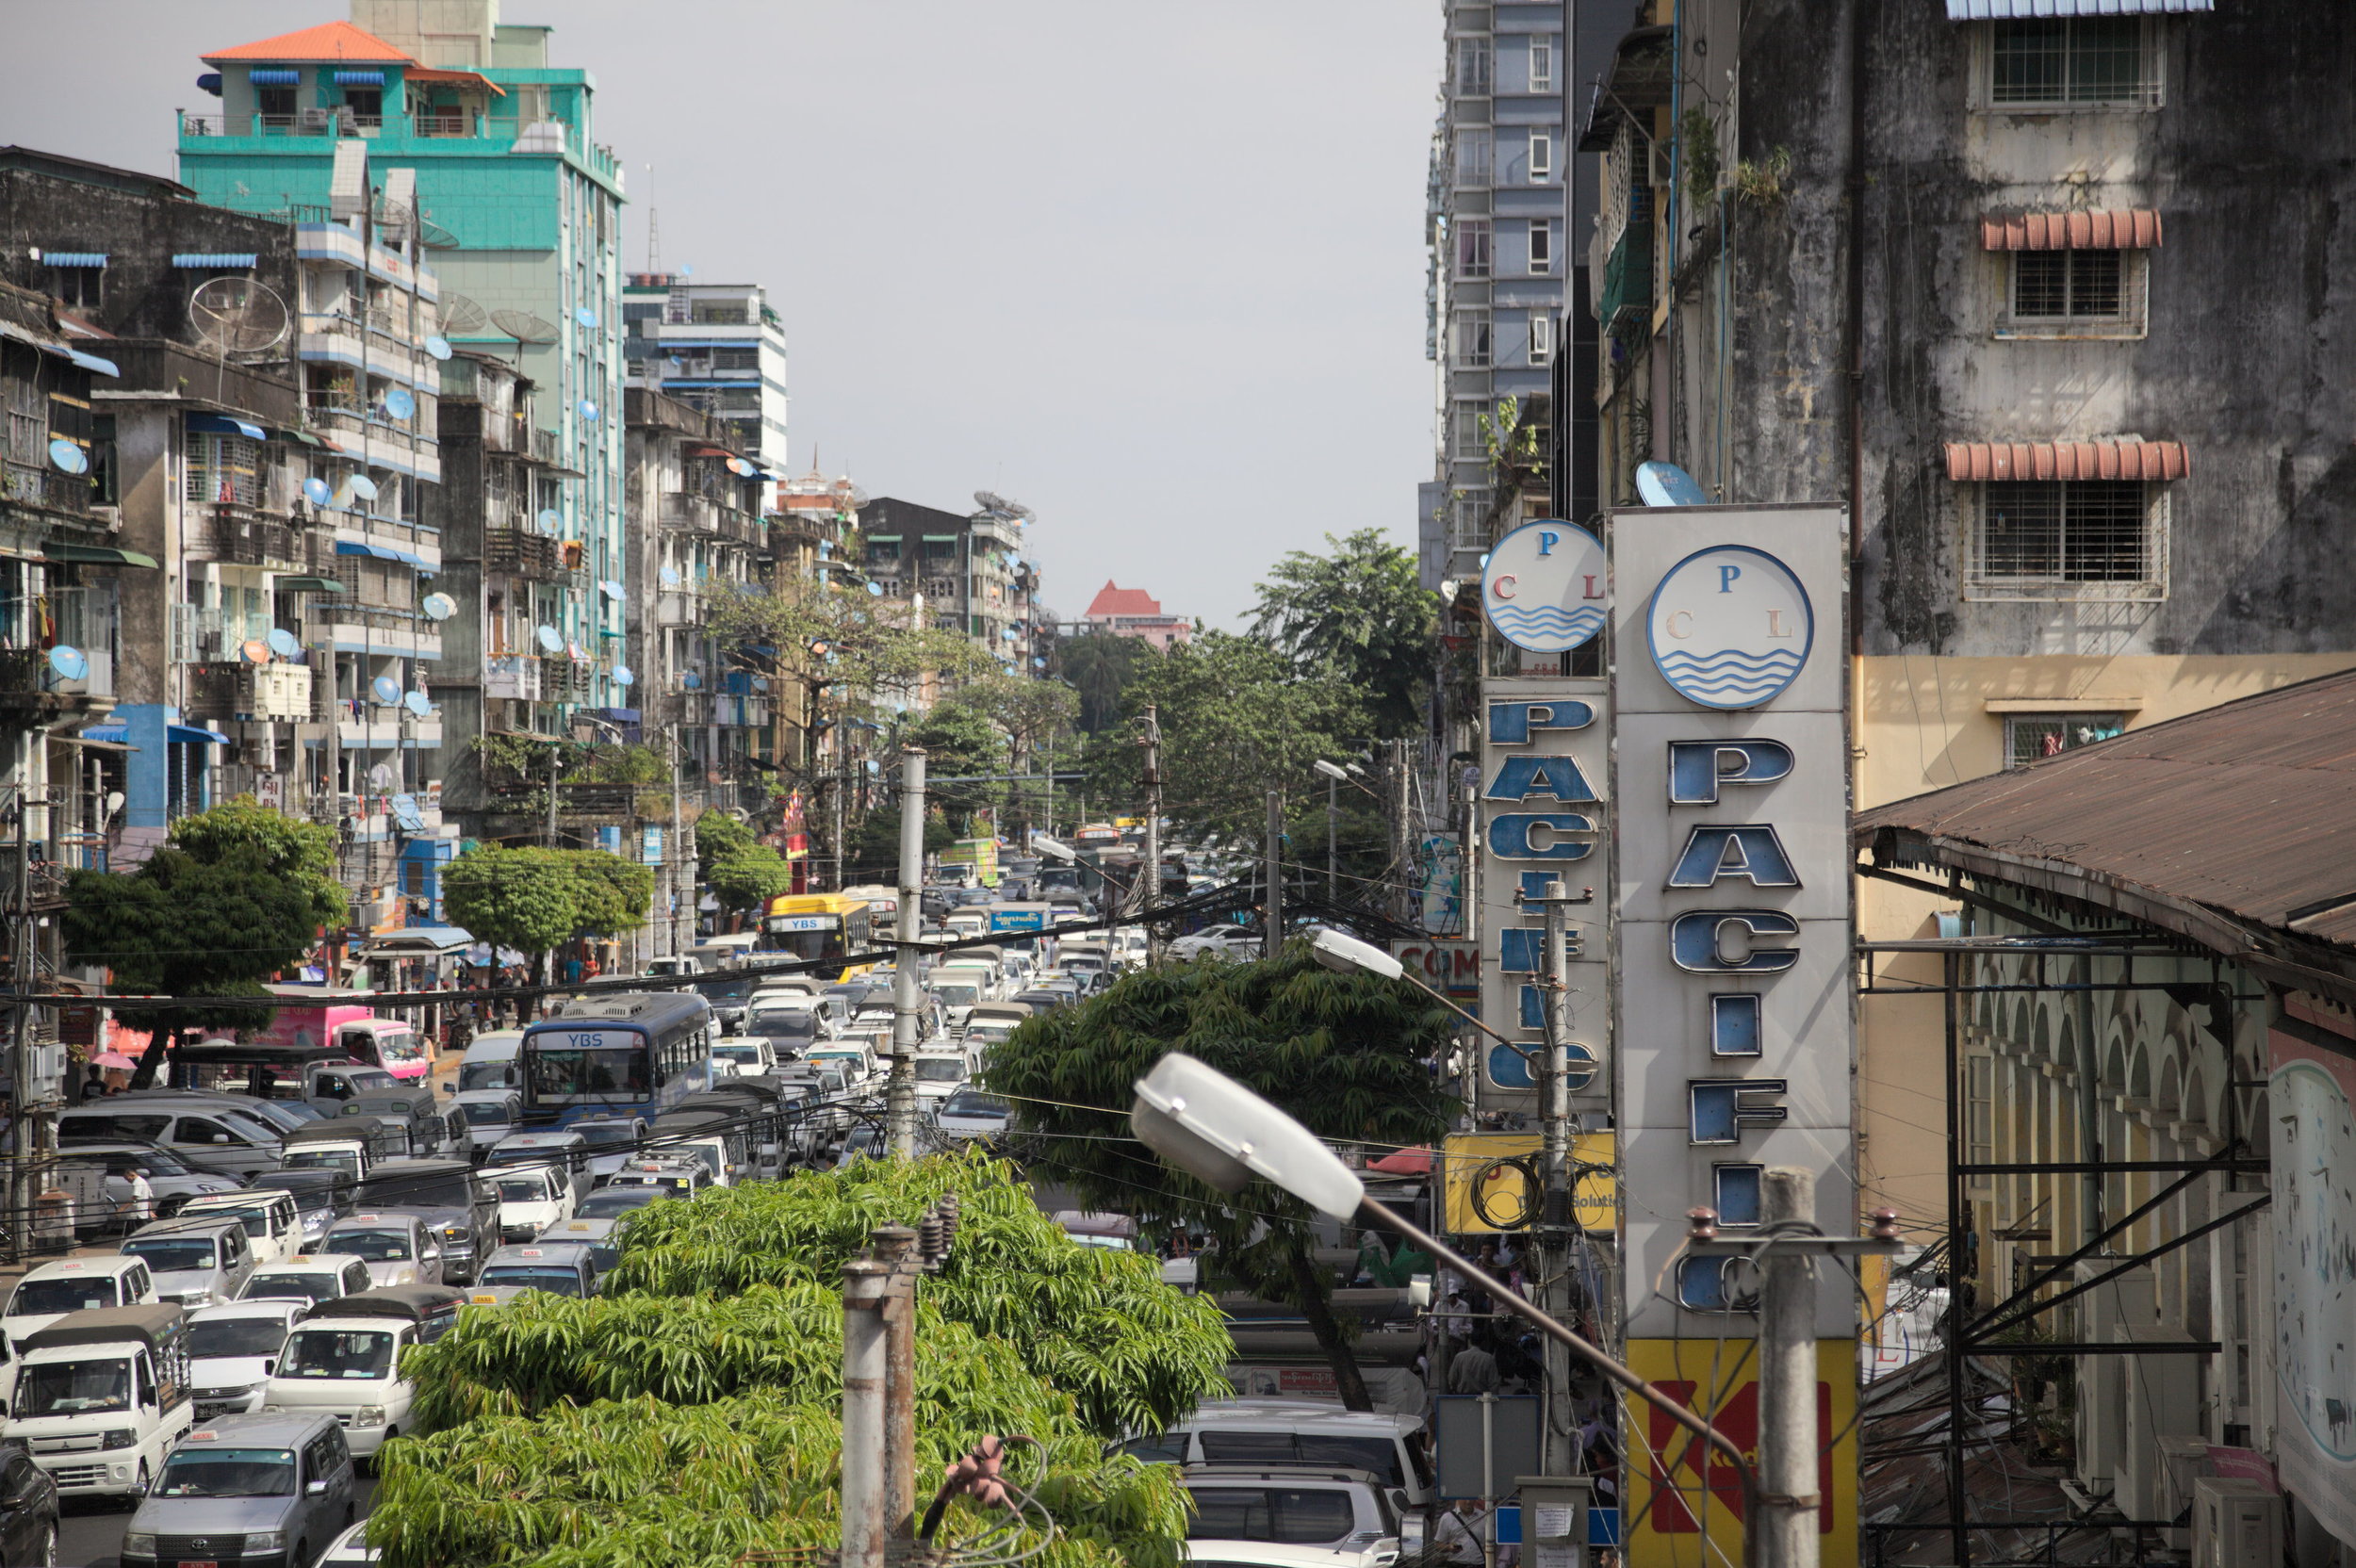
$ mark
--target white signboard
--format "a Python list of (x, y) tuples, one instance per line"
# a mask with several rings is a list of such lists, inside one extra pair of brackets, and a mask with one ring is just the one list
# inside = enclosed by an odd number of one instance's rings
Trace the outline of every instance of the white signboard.
[(769, 917), (765, 923), (765, 929), (772, 933), (786, 933), (833, 931), (839, 927), (839, 917), (831, 914), (811, 914), (808, 915)]
[(1603, 547), (1593, 534), (1574, 524), (1551, 519), (1529, 522), (1494, 545), (1482, 572), (1483, 612), (1502, 637), (1524, 650), (1544, 654), (1568, 652), (1594, 639), (1607, 626), (1608, 565)]
[[(1772, 1165), (1804, 1166), (1817, 1172), (1818, 1223), (1831, 1234), (1854, 1233), (1850, 874), (1845, 833), (1850, 796), (1846, 707), (1846, 531), (1841, 511), (1816, 507), (1682, 507), (1619, 513), (1612, 531), (1615, 873), (1612, 938), (1618, 960), (1619, 1127), (1626, 1217), (1627, 1331), (1631, 1339), (1751, 1334), (1756, 1322), (1729, 1294), (1749, 1282), (1710, 1259), (1674, 1262), (1693, 1207), (1716, 1208), (1731, 1234), (1758, 1222), (1760, 1171)], [(1820, 1269), (1818, 1336), (1837, 1339), (1854, 1331), (1855, 1288), (1843, 1269)]]

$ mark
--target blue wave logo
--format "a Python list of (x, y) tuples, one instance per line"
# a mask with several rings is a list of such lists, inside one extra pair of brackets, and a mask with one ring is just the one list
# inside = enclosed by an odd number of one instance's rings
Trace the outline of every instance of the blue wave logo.
[(1660, 655), (1657, 662), (1664, 678), (1676, 690), (1691, 699), (1717, 706), (1747, 706), (1765, 701), (1783, 690), (1797, 675), (1805, 660), (1799, 651), (1781, 648), (1759, 655), (1742, 649), (1729, 648), (1704, 655), (1675, 648)]
[(1603, 609), (1587, 604), (1572, 609), (1552, 605), (1508, 604), (1492, 605), (1488, 615), (1498, 630), (1515, 645), (1535, 651), (1546, 651), (1540, 645), (1556, 643), (1561, 650), (1576, 647), (1602, 630), (1606, 618)]

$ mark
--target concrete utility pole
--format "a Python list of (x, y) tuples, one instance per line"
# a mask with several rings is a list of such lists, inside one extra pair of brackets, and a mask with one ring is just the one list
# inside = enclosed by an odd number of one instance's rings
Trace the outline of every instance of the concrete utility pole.
[[(1760, 1261), (1759, 1367), (1757, 1522), (1753, 1532), (1759, 1568), (1816, 1568), (1819, 1561), (1819, 1464), (1814, 1264), (1809, 1252), (1768, 1245)], [(1768, 1236), (1780, 1226), (1814, 1228), (1816, 1173), (1804, 1168), (1774, 1167), (1761, 1173), (1761, 1218)]]
[(1338, 778), (1332, 774), (1328, 774), (1328, 804), (1326, 816), (1328, 831), (1327, 858), (1329, 901), (1339, 904), (1337, 862)]
[(1393, 914), (1403, 922), (1413, 920), (1417, 900), (1411, 879), (1415, 861), (1410, 819), (1411, 799), (1407, 743), (1403, 739), (1389, 742), (1392, 799), (1390, 812), (1393, 840), (1392, 856), (1394, 869), (1390, 900)]
[[(1146, 795), (1145, 874), (1140, 904), (1145, 915), (1148, 966), (1159, 964), (1160, 942), (1150, 912), (1160, 903), (1162, 894), (1160, 818), (1162, 813), (1162, 783), (1159, 766), (1159, 734), (1156, 705), (1148, 704), (1145, 710), (1143, 745), (1143, 779)], [(1052, 787), (1053, 762), (1049, 768)]]
[(20, 1259), (28, 1257), (31, 1234), (30, 1211), (36, 1189), (28, 1178), (40, 1146), (31, 1107), (35, 1102), (28, 1038), (32, 929), (28, 868), (30, 793), (22, 785), (17, 791), (16, 840), (10, 954), (13, 1004), (10, 1014), (8, 1060), (12, 1085), (13, 1115), (9, 1131), (9, 1178), (8, 1185), (12, 1255)]
[(1271, 790), (1267, 792), (1267, 822), (1265, 854), (1266, 899), (1265, 909), (1264, 957), (1273, 959), (1281, 954), (1284, 938), (1281, 848), (1283, 836), (1282, 797), (1280, 791)]
[[(1570, 1283), (1575, 1266), (1573, 1241), (1577, 1220), (1572, 1204), (1570, 1121), (1567, 1047), (1570, 1042), (1568, 906), (1593, 901), (1592, 890), (1583, 890), (1574, 898), (1560, 879), (1548, 879), (1542, 894), (1520, 902), (1538, 905), (1543, 918), (1544, 960), (1540, 974), (1544, 1042), (1537, 1066), (1542, 1137), (1540, 1221), (1534, 1232), (1539, 1256), (1539, 1302), (1552, 1316), (1571, 1315)], [(1573, 1473), (1578, 1443), (1555, 1418), (1572, 1369), (1567, 1347), (1549, 1342), (1545, 1350), (1546, 1385), (1557, 1394), (1549, 1402), (1542, 1449), (1542, 1470), (1550, 1476)]]
[(560, 743), (551, 742), (548, 755), (548, 798), (546, 827), (548, 847), (555, 848), (558, 843), (558, 788)]
[(846, 1262), (843, 1271), (843, 1394), (841, 1472), (842, 1568), (883, 1568), (891, 1542), (911, 1538), (914, 1525), (914, 1312), (916, 1281), (945, 1250), (940, 1208), (925, 1219), (925, 1232), (895, 1225), (875, 1231), (869, 1255)]
[(676, 956), (686, 952), (681, 940), (680, 921), (683, 912), (693, 919), (691, 906), (695, 898), (693, 874), (685, 876), (686, 888), (681, 889), (681, 868), (694, 866), (694, 856), (687, 854), (683, 829), (679, 733), (677, 725), (670, 727), (671, 772), (671, 836), (665, 858), (669, 863), (671, 890), (670, 955)]
[(914, 1158), (917, 1108), (914, 1059), (919, 1041), (918, 1017), (921, 911), (925, 811), (925, 752), (910, 746), (904, 751), (902, 767), (900, 858), (895, 946), (893, 1049), (886, 1099), (889, 1155), (899, 1160)]

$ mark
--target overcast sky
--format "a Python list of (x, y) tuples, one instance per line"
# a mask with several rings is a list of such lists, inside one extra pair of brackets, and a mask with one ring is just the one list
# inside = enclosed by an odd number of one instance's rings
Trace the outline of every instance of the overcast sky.
[[(597, 133), (627, 165), (626, 268), (645, 268), (647, 208), (661, 211), (662, 263), (709, 280), (764, 284), (790, 334), (793, 465), (850, 473), (870, 491), (960, 511), (985, 487), (1030, 504), (1051, 606), (1074, 617), (1107, 578), (1154, 592), (1170, 611), (1228, 624), (1251, 603), (1253, 583), (1282, 552), (1372, 524), (1411, 546), (1415, 483), (1430, 474), (1431, 369), (1423, 358), (1423, 178), (1441, 57), (1441, 8), (1432, 0), (1192, 0), (1156, 6), (1082, 0), (506, 0), (504, 21), (554, 24), (553, 62), (596, 73)], [(7, 0), (0, 64), (0, 139), (167, 175), (175, 172), (172, 109), (216, 106), (193, 86), (204, 52), (346, 16), (342, 0)]]

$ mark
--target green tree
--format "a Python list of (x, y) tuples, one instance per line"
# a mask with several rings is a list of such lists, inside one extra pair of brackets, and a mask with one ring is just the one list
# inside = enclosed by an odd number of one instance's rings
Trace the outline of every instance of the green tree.
[(219, 864), (250, 850), (269, 875), (287, 879), (304, 891), (319, 924), (334, 929), (345, 923), (350, 897), (337, 877), (335, 840), (333, 828), (258, 805), (253, 796), (246, 795), (175, 821), (168, 831), (168, 841), (201, 862)]
[(1163, 1226), (1181, 1223), (1217, 1237), (1219, 1271), (1259, 1297), (1299, 1307), (1333, 1368), (1345, 1402), (1356, 1410), (1372, 1408), (1344, 1330), (1331, 1309), (1332, 1278), (1314, 1262), (1312, 1216), (1302, 1204), (1271, 1187), (1254, 1188), (1250, 1206), (1167, 1168), (1128, 1132), (1133, 1083), (1172, 1049), (1197, 1055), (1287, 1110), (1323, 1138), (1394, 1147), (1429, 1143), (1448, 1128), (1458, 1104), (1435, 1087), (1425, 1062), (1448, 1047), (1450, 1016), (1405, 982), (1326, 971), (1296, 941), (1277, 959), (1241, 964), (1204, 960), (1133, 974), (1092, 1001), (1028, 1020), (994, 1052), (982, 1082), (1013, 1102), (1015, 1131), (1039, 1138), (1031, 1168), (1067, 1186), (1084, 1205), (1119, 1208)]
[(793, 866), (773, 848), (753, 843), (733, 852), (715, 863), (704, 878), (704, 885), (724, 909), (739, 912), (758, 912), (770, 901), (793, 890)]
[[(897, 804), (870, 809), (859, 820), (852, 834), (844, 882), (848, 885), (873, 881), (896, 886), (901, 813)], [(958, 835), (942, 813), (929, 810), (925, 819), (924, 841), (927, 857), (952, 846)]]
[(717, 809), (706, 809), (694, 825), (698, 880), (708, 883), (718, 862), (757, 843), (756, 835), (744, 824)]
[[(969, 776), (1006, 773), (1006, 741), (985, 711), (950, 698), (944, 698), (908, 728), (907, 741), (926, 750), (928, 776)], [(997, 804), (1006, 793), (1004, 784), (945, 783), (936, 787), (928, 784), (928, 798), (939, 808), (959, 817)]]
[(575, 934), (610, 938), (634, 929), (644, 923), (651, 906), (655, 881), (652, 867), (602, 850), (562, 851), (574, 879)]
[(564, 852), (535, 847), (512, 848), (484, 844), (459, 857), (448, 865), (441, 878), (448, 918), (481, 940), (529, 955), (544, 981), (546, 954), (581, 929), (576, 876)]
[(982, 673), (990, 662), (970, 639), (957, 632), (912, 625), (910, 604), (796, 579), (780, 590), (744, 589), (712, 600), (705, 625), (719, 644), (806, 680), (830, 682), (831, 701), (863, 710), (888, 698), (915, 699), (931, 678), (953, 684)]
[[(984, 1433), (1025, 1432), (1043, 1449), (1016, 1462), (1057, 1522), (1041, 1568), (1176, 1568), (1186, 1511), (1170, 1470), (1104, 1451), (1126, 1428), (1161, 1428), (1224, 1385), (1219, 1369), (1233, 1350), (1215, 1306), (1163, 1286), (1151, 1258), (1076, 1247), (1039, 1210), (1011, 1167), (968, 1155), (918, 1162), (859, 1162), (844, 1170), (728, 1188), (641, 1212), (622, 1234), (623, 1262), (600, 1298), (529, 1297), (497, 1312), (467, 1312), (450, 1333), (403, 1363), (417, 1386), (418, 1433), (388, 1443), (370, 1535), (390, 1568), (479, 1568), (523, 1561), (574, 1568), (719, 1568), (749, 1554), (825, 1545), (836, 1539), (843, 1267), (881, 1223), (910, 1224), (950, 1190), (962, 1201), (959, 1233), (944, 1268), (925, 1281), (918, 1300), (917, 1462), (929, 1475)], [(985, 1517), (959, 1504), (943, 1540), (972, 1539)]]
[(1160, 657), (1153, 645), (1139, 639), (1121, 636), (1105, 630), (1092, 630), (1059, 643), (1056, 657), (1057, 674), (1073, 691), (1077, 699), (1075, 726), (1089, 736), (1103, 733), (1120, 723), (1124, 713), (1124, 691), (1138, 664)]
[(1416, 560), (1376, 529), (1363, 529), (1339, 539), (1327, 535), (1328, 554), (1289, 551), (1261, 584), (1252, 629), (1284, 653), (1303, 673), (1337, 678), (1363, 693), (1377, 736), (1395, 739), (1421, 732), (1434, 666), (1439, 598), (1420, 585)]

